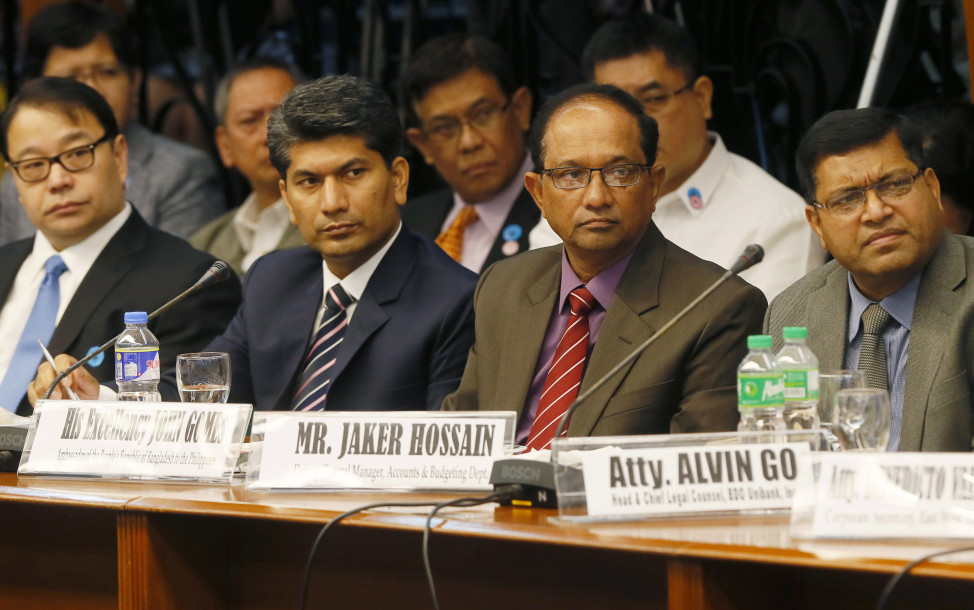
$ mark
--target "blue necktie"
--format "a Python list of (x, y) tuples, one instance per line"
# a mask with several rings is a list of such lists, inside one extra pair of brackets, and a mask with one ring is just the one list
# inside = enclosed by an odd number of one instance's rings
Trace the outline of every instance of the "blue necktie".
[(347, 325), (346, 308), (355, 300), (347, 294), (340, 284), (336, 284), (326, 292), (325, 301), (326, 305), (319, 328), (316, 332), (306, 358), (305, 363), (292, 404), (292, 410), (301, 411), (320, 410), (324, 409), (332, 375), (331, 371), (336, 361), (337, 356)]
[(59, 276), (68, 269), (59, 255), (53, 255), (45, 263), (45, 275), (38, 291), (37, 297), (0, 388), (0, 405), (14, 412), (26, 393), (28, 386), (33, 379), (43, 354), (38, 340), (46, 344), (54, 333), (57, 313), (60, 301)]

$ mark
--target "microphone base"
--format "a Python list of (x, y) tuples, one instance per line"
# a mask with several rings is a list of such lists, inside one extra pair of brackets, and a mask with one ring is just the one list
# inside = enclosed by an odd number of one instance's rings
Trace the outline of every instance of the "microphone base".
[(520, 485), (520, 492), (502, 501), (500, 505), (528, 508), (557, 508), (558, 504), (555, 486), (554, 466), (551, 462), (525, 459), (512, 458), (495, 461), (492, 470), (489, 482), (493, 485), (495, 490), (511, 485)]
[(21, 458), (21, 453), (25, 445), (28, 430), (26, 426), (4, 425), (0, 425), (0, 472), (17, 472)]

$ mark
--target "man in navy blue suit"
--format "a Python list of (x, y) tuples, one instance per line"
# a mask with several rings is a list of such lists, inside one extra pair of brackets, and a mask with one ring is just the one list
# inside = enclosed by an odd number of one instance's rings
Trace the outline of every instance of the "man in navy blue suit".
[[(375, 84), (350, 76), (331, 76), (295, 87), (272, 114), (267, 127), (271, 162), (281, 175), (280, 188), (292, 222), (297, 225), (309, 247), (273, 253), (257, 260), (248, 272), (243, 304), (225, 332), (208, 346), (207, 350), (229, 352), (232, 366), (231, 402), (247, 402), (262, 410), (407, 410), (438, 409), (444, 397), (458, 386), (474, 336), (472, 298), (477, 276), (452, 260), (428, 238), (409, 232), (400, 222), (399, 207), (405, 202), (410, 167), (401, 152), (401, 125), (392, 103)], [(72, 379), (73, 386), (91, 397), (90, 380)], [(175, 399), (172, 374), (161, 390), (167, 398)]]

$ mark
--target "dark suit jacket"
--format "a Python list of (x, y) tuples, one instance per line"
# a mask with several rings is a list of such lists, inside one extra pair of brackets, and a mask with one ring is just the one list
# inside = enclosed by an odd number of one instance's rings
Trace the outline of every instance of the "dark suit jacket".
[[(473, 342), (472, 294), (477, 276), (454, 262), (432, 242), (403, 228), (371, 277), (348, 326), (337, 360), (327, 403), (328, 410), (413, 410), (438, 409), (442, 399), (458, 385), (467, 353)], [(208, 350), (230, 352), (232, 367), (231, 402), (247, 402), (262, 410), (289, 409), (295, 382), (310, 340), (323, 293), (322, 258), (318, 251), (305, 247), (269, 254), (255, 262), (248, 272), (242, 306), (226, 332), (209, 346)]]
[[(153, 311), (180, 293), (201, 277), (213, 262), (213, 257), (193, 249), (183, 240), (149, 226), (133, 208), (131, 216), (107, 244), (86, 275), (64, 313), (48, 345), (51, 354), (66, 353), (80, 359), (93, 347), (101, 345), (124, 329), (123, 316), (126, 311)], [(241, 300), (241, 287), (235, 275), (225, 282), (205, 288), (183, 300), (148, 325), (160, 342), (160, 364), (163, 370), (174, 368), (177, 354), (198, 351), (226, 328)], [(5, 302), (20, 266), (32, 250), (33, 237), (0, 247), (0, 302)], [(87, 367), (100, 383), (114, 383), (113, 351), (109, 349), (99, 365)], [(18, 409), (18, 414), (30, 414), (32, 410), (25, 397)]]
[[(529, 234), (541, 218), (540, 211), (527, 190), (522, 189), (503, 224), (501, 231), (496, 237), (481, 271), (494, 263), (529, 249)], [(401, 209), (402, 219), (409, 228), (434, 239), (438, 236), (453, 205), (453, 192), (449, 189), (442, 189), (408, 201)], [(502, 248), (505, 242), (503, 235), (504, 228), (514, 225), (519, 226), (522, 231), (518, 239), (519, 250), (510, 255), (503, 253)]]
[[(974, 272), (974, 238), (945, 234), (943, 241), (924, 271), (919, 285), (907, 351), (906, 379), (900, 451), (971, 451), (974, 440), (974, 398), (971, 393), (974, 386), (974, 287), (966, 281)], [(796, 282), (772, 301), (764, 322), (766, 333), (774, 335), (777, 345), (781, 344), (781, 329), (785, 326), (806, 326), (808, 330), (808, 345), (818, 358), (821, 371), (842, 369), (845, 355), (849, 306), (848, 271), (833, 260)]]
[[(693, 432), (734, 430), (739, 419), (736, 404), (736, 368), (746, 353), (746, 336), (758, 333), (767, 302), (762, 292), (738, 278), (732, 278), (671, 329), (668, 333), (582, 404), (572, 418), (567, 433), (572, 436)], [(516, 410), (521, 415), (549, 320), (557, 306), (560, 285), (562, 245), (533, 251), (493, 266), (482, 275), (475, 297), (477, 340), (468, 361), (459, 390), (444, 401), (444, 410)], [(653, 224), (642, 239), (621, 279), (584, 373), (581, 391), (585, 391), (723, 274), (724, 270), (671, 244)]]

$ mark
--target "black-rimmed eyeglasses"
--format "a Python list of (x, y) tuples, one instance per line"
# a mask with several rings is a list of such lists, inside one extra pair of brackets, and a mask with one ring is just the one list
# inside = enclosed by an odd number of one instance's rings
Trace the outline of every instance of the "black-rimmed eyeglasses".
[(70, 149), (52, 157), (35, 157), (9, 163), (10, 166), (24, 182), (40, 182), (48, 177), (53, 163), (58, 163), (66, 170), (70, 172), (77, 172), (85, 170), (93, 166), (94, 162), (94, 150), (98, 145), (111, 139), (106, 132), (101, 138), (90, 144)]

